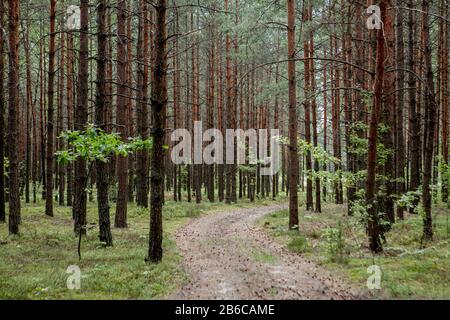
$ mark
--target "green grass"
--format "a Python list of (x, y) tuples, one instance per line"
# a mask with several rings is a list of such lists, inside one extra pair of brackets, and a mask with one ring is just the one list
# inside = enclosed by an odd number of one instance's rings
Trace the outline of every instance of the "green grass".
[[(288, 231), (288, 211), (284, 210), (268, 215), (258, 222), (265, 230), (288, 248), (343, 276), (362, 290), (366, 290), (366, 282), (369, 276), (366, 269), (373, 264), (380, 266), (382, 273), (381, 290), (374, 290), (367, 293), (371, 296), (377, 298), (414, 299), (450, 299), (450, 236), (447, 231), (446, 210), (444, 205), (435, 206), (433, 214), (435, 218), (434, 225), (435, 237), (432, 243), (421, 244), (422, 226), (422, 219), (417, 215), (406, 215), (406, 220), (397, 222), (392, 229), (386, 236), (387, 240), (382, 254), (373, 256), (368, 249), (365, 231), (357, 223), (355, 218), (350, 218), (345, 215), (346, 207), (326, 203), (322, 214), (310, 213), (304, 214), (306, 210), (300, 210), (300, 232)], [(332, 254), (335, 243), (326, 236), (327, 227), (339, 231), (339, 220), (343, 236), (345, 240), (341, 247), (342, 260)]]
[(277, 257), (273, 255), (270, 253), (258, 248), (253, 248), (251, 252), (251, 256), (254, 261), (269, 264), (273, 264), (277, 262)]
[[(103, 248), (98, 240), (96, 227), (88, 231), (88, 235), (82, 241), (82, 261), (78, 260), (77, 248), (78, 240), (74, 235), (70, 208), (55, 205), (55, 216), (51, 218), (44, 215), (45, 204), (41, 201), (36, 204), (22, 204), (22, 223), (20, 227), (20, 236), (9, 237), (6, 224), (0, 224), (0, 299), (162, 299), (176, 290), (188, 279), (182, 268), (182, 259), (172, 238), (174, 232), (193, 217), (216, 211), (231, 209), (235, 207), (247, 207), (255, 205), (266, 205), (274, 202), (270, 200), (259, 200), (255, 203), (244, 200), (232, 205), (205, 202), (201, 204), (183, 202), (178, 203), (168, 200), (164, 208), (164, 238), (163, 242), (164, 256), (161, 264), (146, 264), (144, 260), (148, 250), (149, 210), (140, 208), (129, 203), (128, 214), (129, 227), (125, 230), (113, 229), (114, 246), (110, 248)], [(81, 290), (67, 290), (66, 280), (70, 275), (66, 271), (70, 265), (78, 265), (81, 270)], [(88, 204), (88, 224), (96, 224), (98, 220), (96, 204), (92, 202)], [(112, 204), (111, 211), (112, 222), (115, 210)]]

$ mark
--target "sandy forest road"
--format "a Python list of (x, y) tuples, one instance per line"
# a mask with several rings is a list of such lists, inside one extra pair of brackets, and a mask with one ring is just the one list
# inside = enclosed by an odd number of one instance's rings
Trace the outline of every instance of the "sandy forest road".
[(179, 230), (175, 237), (176, 242), (184, 259), (184, 265), (189, 275), (190, 281), (169, 299), (218, 299), (358, 299), (359, 295), (353, 290), (321, 268), (298, 255), (286, 251), (280, 244), (276, 243), (267, 235), (255, 225), (255, 220), (269, 213), (285, 208), (283, 205), (245, 209), (233, 209), (232, 211), (206, 215), (195, 219)]

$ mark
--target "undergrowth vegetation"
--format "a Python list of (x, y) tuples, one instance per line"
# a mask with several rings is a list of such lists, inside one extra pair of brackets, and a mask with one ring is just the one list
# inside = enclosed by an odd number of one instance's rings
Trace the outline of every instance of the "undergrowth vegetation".
[[(165, 234), (163, 243), (164, 257), (161, 264), (146, 264), (144, 259), (148, 244), (149, 216), (149, 209), (139, 208), (129, 203), (129, 228), (122, 230), (113, 228), (114, 247), (104, 248), (99, 241), (97, 225), (98, 219), (96, 202), (88, 202), (88, 233), (81, 243), (82, 261), (78, 260), (77, 250), (78, 240), (74, 235), (71, 207), (55, 207), (55, 217), (51, 218), (44, 215), (44, 201), (34, 204), (24, 205), (22, 213), (21, 235), (12, 237), (8, 236), (7, 225), (0, 225), (0, 299), (155, 299), (167, 297), (188, 279), (182, 268), (180, 256), (173, 238), (174, 232), (193, 217), (219, 210), (256, 205), (246, 200), (230, 207), (221, 203), (178, 203), (167, 200), (164, 209), (164, 222)], [(79, 265), (81, 272), (81, 290), (67, 290), (66, 281), (70, 275), (65, 272), (70, 265)], [(270, 200), (257, 200), (257, 206), (275, 202)], [(112, 206), (111, 213), (116, 212)]]
[(405, 221), (397, 221), (386, 235), (385, 251), (381, 254), (373, 255), (369, 250), (367, 244), (367, 237), (364, 229), (358, 221), (359, 217), (350, 217), (344, 214), (346, 207), (332, 204), (326, 204), (322, 213), (313, 213), (300, 210), (300, 232), (287, 230), (288, 210), (283, 210), (270, 214), (259, 221), (260, 225), (271, 235), (286, 246), (290, 250), (299, 254), (343, 275), (350, 281), (363, 290), (367, 291), (366, 284), (369, 275), (367, 268), (372, 265), (378, 265), (382, 270), (381, 290), (371, 290), (368, 295), (378, 298), (386, 297), (411, 299), (416, 298), (439, 298), (450, 299), (450, 279), (447, 268), (450, 264), (450, 237), (446, 212), (447, 208), (442, 204), (435, 207), (433, 212), (435, 236), (433, 242), (422, 242), (422, 233), (423, 223), (420, 215), (406, 215)]

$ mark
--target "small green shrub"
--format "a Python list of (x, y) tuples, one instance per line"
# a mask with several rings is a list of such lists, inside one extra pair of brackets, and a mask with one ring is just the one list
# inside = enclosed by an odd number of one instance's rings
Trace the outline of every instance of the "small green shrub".
[(341, 222), (339, 222), (338, 228), (331, 228), (331, 227), (324, 229), (323, 236), (328, 256), (332, 262), (341, 263), (345, 263), (347, 260), (346, 243), (343, 235)]
[(199, 207), (197, 206), (189, 206), (185, 211), (186, 218), (187, 217), (196, 217), (200, 215), (202, 211), (203, 210)]
[(297, 235), (293, 236), (287, 246), (291, 251), (298, 253), (303, 253), (307, 251), (308, 247), (308, 245), (307, 240), (305, 236), (301, 234), (295, 234)]

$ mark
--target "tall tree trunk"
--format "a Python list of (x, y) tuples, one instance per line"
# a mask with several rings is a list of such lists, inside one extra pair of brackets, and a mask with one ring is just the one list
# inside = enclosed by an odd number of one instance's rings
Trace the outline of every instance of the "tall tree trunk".
[[(98, 48), (97, 57), (96, 95), (95, 104), (95, 120), (96, 126), (102, 130), (107, 131), (106, 117), (108, 105), (104, 102), (108, 101), (106, 97), (107, 92), (106, 88), (107, 54), (107, 42), (106, 13), (106, 0), (100, 0), (97, 6), (97, 44)], [(109, 180), (108, 177), (108, 165), (106, 161), (96, 160), (96, 178), (99, 224), (99, 240), (108, 246), (112, 246), (113, 242), (110, 225), (110, 211), (108, 195)]]
[[(132, 98), (134, 92), (132, 75), (133, 71), (133, 65), (131, 62), (133, 58), (132, 51), (132, 46), (133, 42), (132, 37), (133, 27), (132, 22), (133, 18), (132, 11), (133, 2), (128, 1), (128, 6), (127, 8), (128, 12), (126, 20), (126, 32), (127, 36), (126, 47), (127, 54), (126, 65), (126, 76), (127, 90), (126, 105), (127, 133), (129, 137), (135, 137), (135, 104)], [(127, 158), (128, 176), (127, 197), (129, 202), (134, 202), (135, 176), (135, 170), (136, 154), (131, 154)]]
[(40, 180), (42, 183), (42, 199), (45, 199), (45, 171), (45, 127), (45, 92), (44, 94), (45, 86), (45, 63), (46, 59), (44, 57), (44, 37), (43, 22), (40, 25), (40, 31), (41, 39), (39, 44), (40, 48), (39, 65), (40, 101), (39, 105), (40, 107), (39, 113), (40, 123), (40, 165), (41, 171), (40, 176)]
[[(386, 194), (379, 199), (380, 211), (386, 213), (388, 221), (391, 223), (395, 222), (394, 202), (395, 184), (393, 181), (395, 177), (395, 167), (393, 151), (394, 149), (394, 140), (395, 122), (394, 120), (396, 108), (396, 96), (393, 92), (396, 86), (395, 72), (389, 72), (384, 74), (383, 91), (383, 101), (381, 113), (381, 122), (385, 125), (385, 129), (381, 135), (380, 139), (384, 146), (389, 152), (386, 157), (383, 165), (384, 183), (384, 189)], [(395, 50), (394, 19), (394, 9), (387, 9), (386, 18), (383, 22), (384, 37), (385, 45), (385, 69), (395, 68)], [(389, 8), (391, 3), (389, 1)]]
[[(327, 152), (328, 140), (328, 108), (327, 85), (327, 65), (325, 62), (323, 65), (323, 117), (324, 115), (323, 124), (323, 138), (324, 143), (323, 147), (326, 152)], [(327, 181), (325, 177), (323, 185), (323, 199), (326, 203), (327, 199)], [(327, 165), (326, 161), (323, 165), (323, 166), (322, 170), (326, 172), (327, 170)], [(326, 57), (327, 53), (326, 54), (326, 50), (324, 47), (324, 57)]]
[[(74, 125), (74, 129), (82, 131), (86, 129), (88, 114), (87, 105), (88, 107), (88, 92), (89, 66), (88, 62), (89, 48), (88, 36), (89, 28), (89, 0), (81, 0), (80, 35), (79, 63), (78, 70), (77, 99), (77, 106), (75, 112)], [(75, 234), (86, 234), (86, 227), (87, 222), (86, 213), (86, 208), (87, 196), (86, 191), (88, 179), (86, 165), (86, 161), (80, 158), (75, 161), (75, 177), (74, 200), (73, 206), (75, 223)]]
[(9, 210), (9, 234), (19, 234), (19, 225), (21, 220), (20, 211), (19, 182), (20, 171), (19, 166), (19, 150), (18, 146), (19, 132), (19, 119), (18, 115), (19, 107), (19, 0), (8, 0), (9, 10), (8, 14), (9, 20), (9, 73), (8, 77), (9, 99), (8, 128), (8, 148), (9, 170), (8, 180)]
[[(311, 89), (311, 72), (310, 70), (311, 64), (309, 60), (310, 50), (308, 37), (305, 37), (304, 42), (304, 56), (305, 60), (304, 63), (305, 77), (304, 75), (305, 87), (304, 89), (305, 93), (305, 99), (304, 103), (305, 113), (304, 121), (305, 125), (305, 139), (308, 144), (311, 144), (311, 98), (312, 94)], [(313, 196), (312, 173), (312, 152), (308, 149), (305, 156), (306, 164), (307, 177), (306, 194), (306, 210), (311, 211), (313, 210)], [(303, 20), (307, 22), (309, 21), (309, 10), (306, 4), (305, 6), (303, 16), (304, 16)]]
[[(232, 103), (233, 107), (232, 116), (232, 124), (231, 128), (235, 130), (238, 128), (237, 123), (238, 89), (238, 59), (239, 49), (238, 42), (237, 33), (235, 33), (233, 42), (234, 42), (233, 80), (233, 88)], [(233, 202), (237, 202), (237, 150), (238, 146), (236, 140), (233, 141), (234, 147), (234, 160), (231, 166), (231, 176), (232, 180), (231, 193), (231, 199)], [(239, 21), (239, 0), (235, 0), (235, 25), (238, 25)]]
[[(313, 140), (313, 146), (318, 148), (318, 140), (317, 117), (317, 104), (315, 96), (316, 92), (315, 66), (314, 59), (309, 59), (310, 67), (310, 71), (311, 75), (310, 79), (311, 83), (311, 108), (312, 118)], [(321, 204), (321, 189), (319, 173), (319, 163), (318, 159), (314, 159), (314, 173), (316, 174), (315, 183), (315, 212), (319, 213), (322, 211)], [(314, 37), (312, 29), (310, 33), (309, 48), (309, 57), (312, 58), (314, 57)], [(312, 17), (312, 7), (309, 3), (309, 17)]]
[[(194, 42), (192, 46), (192, 57), (191, 55), (192, 63), (192, 94), (191, 98), (192, 104), (192, 127), (194, 128), (195, 122), (200, 121), (199, 89), (199, 80), (200, 76), (199, 72), (198, 55), (198, 45), (199, 47), (196, 36), (193, 40)], [(192, 166), (193, 174), (193, 187), (194, 187), (196, 203), (200, 203), (202, 198), (201, 195), (201, 171), (202, 165), (194, 163)], [(195, 30), (199, 26), (194, 21), (194, 13), (191, 13), (191, 30)], [(194, 145), (202, 142), (193, 140)]]
[[(376, 67), (374, 89), (374, 100), (371, 115), (369, 130), (368, 160), (367, 161), (368, 165), (366, 185), (366, 198), (368, 209), (368, 229), (369, 243), (371, 251), (377, 253), (383, 250), (380, 238), (380, 231), (376, 200), (376, 177), (377, 155), (378, 126), (382, 102), (384, 77), (385, 69), (384, 65), (385, 57), (385, 47), (384, 30), (380, 28), (377, 32), (376, 63)], [(390, 5), (389, 0), (382, 0), (380, 4), (381, 14), (381, 21), (385, 21), (387, 16), (387, 9)]]
[[(344, 67), (344, 85), (346, 88), (344, 92), (344, 102), (345, 124), (345, 135), (347, 159), (347, 171), (353, 174), (356, 174), (355, 165), (355, 156), (351, 149), (351, 136), (353, 133), (353, 112), (354, 105), (351, 90), (353, 74), (353, 70), (347, 63)], [(351, 4), (349, 4), (348, 9), (346, 34), (344, 35), (343, 48), (345, 56), (345, 60), (348, 64), (352, 62), (352, 44), (351, 25), (352, 21), (351, 14), (353, 8)], [(352, 209), (353, 203), (356, 199), (356, 189), (354, 185), (349, 185), (347, 188), (347, 215), (353, 215)]]
[(0, 223), (4, 223), (6, 221), (5, 198), (5, 180), (4, 169), (5, 147), (5, 98), (4, 75), (4, 68), (5, 58), (4, 60), (5, 48), (4, 44), (5, 42), (4, 32), (2, 31), (6, 29), (4, 16), (5, 6), (4, 1), (0, 0), (0, 80), (0, 146), (0, 211)]
[[(215, 88), (215, 30), (215, 26), (211, 24), (211, 39), (209, 75), (209, 94), (208, 105), (209, 103), (208, 110), (208, 128), (214, 128), (214, 110), (215, 94), (214, 96)], [(214, 192), (215, 188), (214, 187), (214, 164), (210, 164), (207, 169), (208, 171), (207, 176), (208, 184), (207, 182), (208, 188), (208, 198), (210, 202), (215, 202)]]
[[(128, 128), (127, 109), (126, 96), (128, 92), (127, 85), (127, 63), (128, 65), (126, 49), (128, 39), (126, 33), (126, 1), (122, 0), (119, 0), (117, 10), (118, 29), (117, 48), (117, 81), (118, 85), (117, 90), (117, 121), (118, 131), (122, 139), (126, 141), (128, 137), (127, 126)], [(119, 156), (117, 160), (118, 191), (117, 196), (117, 203), (115, 217), (115, 228), (127, 228), (127, 212), (128, 190), (128, 177), (127, 173), (128, 165), (128, 161), (127, 157)]]
[(424, 51), (424, 63), (426, 79), (424, 84), (425, 98), (424, 104), (425, 112), (424, 149), (423, 182), (422, 197), (424, 212), (424, 221), (423, 236), (425, 240), (431, 240), (433, 236), (432, 215), (431, 211), (432, 201), (432, 197), (430, 185), (432, 177), (433, 155), (435, 136), (434, 137), (435, 131), (436, 109), (432, 64), (432, 54), (430, 41), (429, 12), (430, 0), (422, 0), (422, 31)]
[[(231, 62), (231, 56), (230, 52), (231, 48), (231, 41), (230, 36), (227, 30), (225, 43), (226, 63), (226, 99), (227, 103), (226, 108), (226, 117), (227, 129), (233, 128), (233, 84)], [(228, 163), (225, 165), (226, 173), (226, 203), (230, 204), (233, 200), (232, 188), (233, 178), (233, 165)], [(225, 0), (225, 11), (228, 11), (228, 0)]]
[[(67, 79), (66, 100), (67, 122), (67, 130), (73, 130), (74, 100), (73, 84), (74, 80), (73, 81), (74, 74), (73, 35), (69, 32), (67, 36)], [(73, 164), (69, 163), (67, 166), (67, 183), (66, 206), (72, 206), (73, 202), (73, 186), (74, 188), (73, 179)]]
[[(65, 67), (64, 63), (65, 59), (65, 33), (61, 31), (60, 38), (60, 42), (61, 50), (60, 48), (59, 67), (59, 78), (58, 109), (57, 132), (57, 136), (58, 150), (64, 150), (64, 140), (59, 138), (59, 137), (64, 129), (64, 111), (63, 107), (64, 95), (64, 77)], [(66, 166), (58, 163), (58, 190), (59, 194), (58, 197), (59, 205), (64, 206), (65, 184), (65, 178)], [(63, 24), (61, 21), (60, 25), (60, 29), (63, 30)]]
[[(397, 196), (401, 196), (405, 191), (405, 145), (404, 147), (403, 111), (405, 107), (404, 98), (405, 89), (404, 91), (405, 75), (403, 69), (405, 68), (403, 30), (403, 9), (396, 9), (396, 62), (398, 71), (397, 72), (397, 82), (396, 86), (397, 94), (397, 99), (395, 139), (395, 152), (396, 174), (395, 174), (397, 182), (396, 186)], [(404, 208), (397, 206), (397, 216), (399, 219), (403, 219), (403, 212)], [(401, 6), (401, 0), (397, 0), (397, 6)]]
[[(449, 37), (450, 25), (444, 21), (442, 21), (443, 34), (442, 67), (441, 88), (442, 86), (441, 95), (441, 107), (442, 113), (441, 117), (442, 137), (442, 150), (441, 148), (442, 159), (444, 166), (449, 166), (449, 146), (448, 142), (449, 136), (449, 81)], [(449, 187), (450, 183), (448, 175), (441, 173), (442, 185), (441, 194), (442, 192), (442, 201), (446, 204), (449, 200)], [(442, 6), (442, 16), (447, 17), (449, 13), (448, 6), (441, 0)]]
[[(409, 104), (410, 134), (409, 138), (410, 144), (410, 185), (409, 187), (410, 191), (415, 191), (419, 188), (420, 182), (420, 143), (421, 145), (420, 136), (420, 115), (418, 111), (417, 96), (418, 89), (416, 87), (417, 82), (414, 73), (410, 72), (408, 74), (409, 100)], [(416, 49), (417, 43), (416, 39), (419, 35), (414, 31), (416, 30), (415, 25), (416, 16), (414, 10), (414, 0), (409, 0), (408, 5), (409, 10), (408, 25), (408, 66), (409, 70), (416, 71), (418, 66), (416, 62)]]
[[(25, 185), (25, 202), (28, 203), (30, 202), (30, 176), (31, 156), (32, 152), (31, 147), (31, 119), (32, 103), (31, 72), (30, 54), (29, 35), (30, 24), (27, 19), (25, 35), (25, 42), (24, 47), (25, 51), (26, 69), (26, 129), (27, 127), (26, 136), (26, 146)], [(27, 13), (29, 13), (29, 6), (27, 2)]]
[[(180, 119), (183, 118), (179, 115), (182, 111), (179, 104), (179, 72), (180, 74), (179, 65), (179, 44), (178, 37), (175, 37), (173, 47), (173, 68), (174, 70), (172, 79), (173, 85), (173, 126), (174, 130), (180, 129)], [(173, 201), (181, 201), (181, 187), (178, 183), (179, 177), (181, 176), (180, 167), (174, 164), (173, 167), (173, 182), (174, 186), (173, 195)], [(177, 34), (179, 31), (179, 16), (177, 10), (175, 13), (174, 34)]]
[(289, 199), (289, 229), (298, 229), (299, 220), (298, 219), (298, 194), (297, 190), (298, 180), (298, 158), (297, 131), (298, 129), (296, 87), (295, 62), (295, 0), (287, 0), (288, 24), (288, 71), (289, 93), (289, 160), (290, 164), (289, 169), (289, 188), (290, 192)]
[[(217, 66), (218, 70), (218, 80), (217, 103), (217, 122), (218, 128), (223, 136), (224, 132), (224, 126), (223, 122), (224, 118), (223, 113), (223, 78), (222, 55), (222, 40), (220, 36), (218, 36), (217, 45), (217, 52), (219, 57)], [(217, 176), (218, 182), (218, 193), (219, 201), (223, 202), (225, 197), (224, 194), (224, 164), (218, 164), (217, 172), (218, 178)]]
[[(137, 125), (138, 135), (143, 139), (147, 139), (149, 122), (148, 117), (147, 95), (148, 71), (147, 63), (148, 47), (148, 22), (147, 5), (144, 0), (140, 0), (140, 7), (138, 39), (137, 51), (138, 67), (137, 84), (138, 88), (137, 93)], [(136, 202), (138, 206), (148, 208), (149, 168), (149, 154), (147, 150), (137, 151), (136, 166)]]
[(166, 13), (167, 7), (166, 0), (158, 0), (155, 9), (156, 13), (155, 36), (155, 59), (153, 68), (152, 97), (152, 118), (153, 128), (152, 132), (153, 142), (153, 147), (151, 161), (152, 166), (151, 171), (151, 200), (150, 235), (148, 260), (152, 262), (160, 262), (163, 254), (162, 245), (163, 228), (162, 223), (162, 210), (164, 199), (164, 158), (165, 124), (167, 101), (167, 61), (166, 50), (167, 42), (166, 19)]
[(56, 41), (56, 0), (50, 0), (50, 28), (49, 51), (48, 87), (47, 125), (46, 159), (46, 207), (45, 214), (48, 216), (53, 216), (53, 184), (54, 162), (54, 93), (55, 65)]

